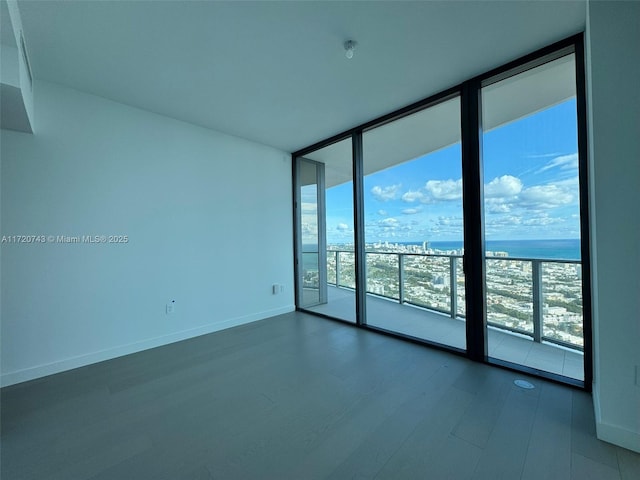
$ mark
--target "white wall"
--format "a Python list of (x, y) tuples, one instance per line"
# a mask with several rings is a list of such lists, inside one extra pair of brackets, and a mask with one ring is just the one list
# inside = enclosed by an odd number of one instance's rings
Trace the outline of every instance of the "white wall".
[(598, 437), (640, 452), (640, 386), (636, 384), (640, 360), (640, 146), (640, 97), (637, 92), (640, 85), (640, 2), (589, 2), (587, 25), (587, 66), (591, 176), (591, 204), (593, 248), (593, 304), (595, 369), (594, 374), (594, 400)]
[(18, 49), (12, 46), (0, 44), (0, 83), (20, 88), (20, 83), (18, 61)]
[[(45, 82), (35, 84), (38, 132), (34, 135), (1, 130), (2, 235), (129, 235), (127, 244), (2, 244), (2, 383), (6, 385), (293, 310), (291, 183), (290, 158), (284, 152)], [(176, 313), (165, 314), (165, 303), (176, 299)], [(271, 284), (285, 284), (284, 294), (272, 295)]]

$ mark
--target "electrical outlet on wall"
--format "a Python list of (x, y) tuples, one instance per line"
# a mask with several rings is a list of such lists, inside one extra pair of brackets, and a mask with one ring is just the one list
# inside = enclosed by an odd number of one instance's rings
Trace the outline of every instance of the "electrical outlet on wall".
[(175, 300), (171, 300), (170, 302), (166, 304), (166, 314), (173, 314), (175, 311)]

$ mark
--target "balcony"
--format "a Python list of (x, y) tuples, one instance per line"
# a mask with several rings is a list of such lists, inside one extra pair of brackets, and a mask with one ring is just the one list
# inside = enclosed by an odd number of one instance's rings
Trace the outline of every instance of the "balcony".
[[(489, 356), (576, 379), (583, 380), (583, 350), (581, 276), (581, 262), (566, 260), (519, 258), (491, 255), (486, 257), (487, 317)], [(454, 254), (437, 254), (367, 251), (367, 323), (372, 326), (459, 348), (465, 349), (465, 290), (461, 256)], [(329, 250), (327, 254), (327, 302), (307, 308), (312, 311), (355, 322), (355, 272), (353, 251)], [(313, 272), (305, 272), (307, 292), (317, 287)]]

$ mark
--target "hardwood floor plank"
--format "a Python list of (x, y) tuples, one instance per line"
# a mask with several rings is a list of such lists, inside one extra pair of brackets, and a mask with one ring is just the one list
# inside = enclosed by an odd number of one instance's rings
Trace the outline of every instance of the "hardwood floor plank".
[(590, 396), (584, 392), (577, 391), (573, 391), (572, 414), (572, 453), (575, 453), (599, 463), (618, 469), (618, 460), (615, 446), (600, 440), (596, 436), (595, 421), (592, 401)]
[(508, 396), (511, 389), (511, 375), (505, 375), (506, 372), (496, 371), (489, 369), (482, 369), (482, 373), (478, 377), (469, 387), (462, 386), (458, 388), (466, 388), (475, 389), (478, 393), (476, 397), (452, 433), (463, 440), (482, 448), (486, 446), (497, 419)]
[(120, 463), (126, 459), (136, 455), (151, 448), (151, 442), (146, 436), (142, 435), (128, 440), (115, 442), (102, 446), (94, 451), (89, 455), (68, 461), (62, 468), (55, 470), (50, 468), (41, 476), (32, 478), (46, 478), (50, 480), (84, 480), (89, 478), (111, 466)]
[[(443, 367), (432, 376), (423, 381), (423, 390), (419, 390), (381, 423), (366, 437), (359, 443), (357, 447), (327, 478), (331, 479), (354, 478), (374, 478), (403, 445), (422, 424), (426, 423), (425, 418), (431, 420), (435, 417), (445, 419), (451, 416), (448, 409), (454, 408), (456, 421), (470, 400), (470, 394), (457, 390), (451, 389), (450, 386), (464, 369), (464, 365), (455, 364)], [(422, 382), (417, 380), (418, 385)]]
[(636, 480), (640, 475), (640, 453), (630, 451), (630, 450), (619, 448), (617, 450), (618, 462), (621, 478), (623, 480)]
[(572, 456), (571, 480), (620, 480), (620, 472), (616, 469), (576, 453), (575, 452)]
[(521, 477), (529, 444), (533, 423), (538, 405), (538, 397), (535, 390), (528, 391), (512, 386), (504, 403), (477, 467), (472, 478), (481, 479), (508, 480)]
[(539, 383), (540, 397), (534, 420), (524, 467), (523, 475), (521, 480), (556, 479), (561, 480), (569, 478), (571, 470), (571, 420), (572, 392), (564, 387), (549, 383)]
[[(440, 394), (433, 394), (427, 408), (428, 413), (417, 419), (416, 427), (407, 439), (390, 459), (380, 470), (375, 478), (381, 479), (388, 478), (423, 478), (426, 473), (434, 471), (433, 478), (447, 478), (447, 476), (458, 475), (462, 478), (467, 478), (474, 470), (481, 453), (481, 449), (450, 434), (452, 430), (473, 401), (473, 395), (469, 393), (450, 386)], [(446, 445), (452, 448), (456, 454), (464, 454), (465, 462), (456, 461), (450, 464), (449, 452), (444, 451)]]

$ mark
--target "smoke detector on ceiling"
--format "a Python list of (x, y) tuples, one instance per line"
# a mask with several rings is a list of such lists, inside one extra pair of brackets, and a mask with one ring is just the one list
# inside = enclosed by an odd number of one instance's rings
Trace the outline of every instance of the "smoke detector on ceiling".
[(345, 55), (347, 59), (349, 59), (353, 58), (354, 52), (354, 50), (357, 44), (357, 42), (353, 40), (349, 40), (344, 43)]

